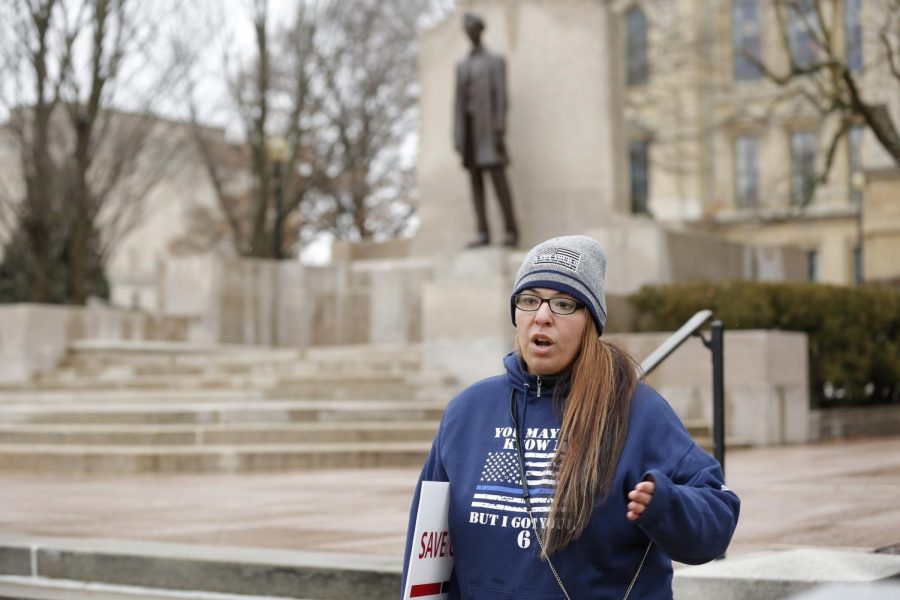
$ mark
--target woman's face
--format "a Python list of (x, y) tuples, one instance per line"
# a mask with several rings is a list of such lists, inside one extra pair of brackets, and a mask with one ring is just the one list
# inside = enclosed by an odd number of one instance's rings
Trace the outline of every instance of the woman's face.
[[(543, 302), (537, 311), (526, 311), (516, 308), (516, 334), (517, 344), (529, 373), (536, 375), (555, 375), (568, 368), (580, 350), (582, 334), (586, 326), (592, 326), (587, 310), (583, 307), (568, 315), (560, 315), (552, 312), (548, 303)], [(550, 289), (537, 288), (522, 291), (544, 299), (559, 298), (575, 299), (567, 294)]]

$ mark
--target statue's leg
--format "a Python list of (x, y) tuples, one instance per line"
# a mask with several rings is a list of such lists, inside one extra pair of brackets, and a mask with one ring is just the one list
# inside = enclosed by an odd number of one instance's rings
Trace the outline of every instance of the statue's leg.
[(504, 242), (506, 246), (513, 247), (517, 246), (519, 234), (514, 211), (512, 196), (509, 184), (503, 167), (494, 167), (490, 169), (491, 175), (504, 218), (506, 235)]
[(471, 183), (473, 203), (476, 217), (477, 234), (477, 238), (468, 244), (469, 247), (474, 247), (488, 245), (490, 238), (486, 211), (485, 194), (485, 188), (483, 178), (482, 170), (477, 168), (469, 168)]

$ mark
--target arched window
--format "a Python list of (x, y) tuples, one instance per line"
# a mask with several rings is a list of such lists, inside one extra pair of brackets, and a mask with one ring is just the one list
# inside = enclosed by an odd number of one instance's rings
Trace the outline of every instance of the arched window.
[(631, 85), (645, 83), (648, 78), (647, 26), (647, 22), (643, 10), (639, 7), (633, 7), (625, 14), (627, 38), (626, 56), (627, 62), (627, 83)]

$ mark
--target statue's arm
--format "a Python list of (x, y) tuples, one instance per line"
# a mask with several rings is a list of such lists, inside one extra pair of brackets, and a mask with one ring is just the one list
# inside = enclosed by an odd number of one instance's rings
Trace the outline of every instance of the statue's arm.
[(465, 140), (464, 142), (465, 131), (463, 98), (462, 81), (462, 65), (460, 62), (456, 68), (455, 103), (454, 101), (453, 127), (454, 145), (456, 150), (460, 155), (464, 154)]
[(506, 64), (505, 60), (502, 56), (497, 58), (495, 69), (494, 104), (494, 121), (495, 133), (501, 137), (505, 134), (506, 126), (506, 117), (508, 105), (506, 81)]

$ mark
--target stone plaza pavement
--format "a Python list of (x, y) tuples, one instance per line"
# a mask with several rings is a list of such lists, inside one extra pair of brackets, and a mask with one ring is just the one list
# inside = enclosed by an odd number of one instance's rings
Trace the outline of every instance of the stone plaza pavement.
[[(317, 471), (246, 475), (164, 475), (120, 476), (0, 475), (0, 534), (141, 540), (367, 554), (401, 559), (410, 495), (417, 478), (417, 469)], [(894, 437), (799, 446), (741, 449), (728, 452), (726, 463), (728, 484), (743, 497), (741, 520), (728, 555), (733, 556), (761, 550), (811, 546), (871, 550), (900, 545), (900, 434)]]

